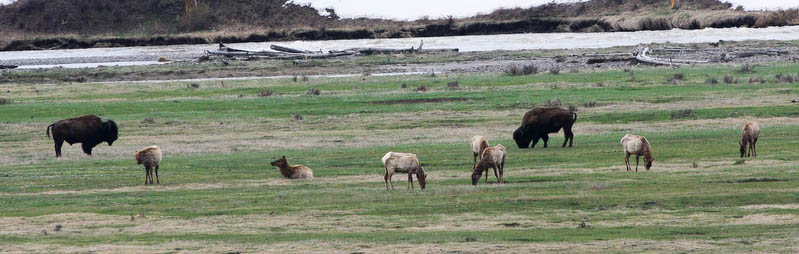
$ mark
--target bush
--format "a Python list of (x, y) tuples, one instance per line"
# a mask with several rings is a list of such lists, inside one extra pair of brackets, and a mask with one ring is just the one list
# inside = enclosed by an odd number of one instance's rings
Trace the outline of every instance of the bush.
[(767, 82), (763, 79), (758, 77), (750, 77), (749, 79), (749, 83), (752, 84), (759, 83), (763, 83)]
[(591, 101), (584, 103), (582, 106), (587, 108), (594, 107), (598, 106), (598, 103), (595, 101)]
[(751, 65), (747, 63), (746, 63), (739, 67), (739, 72), (744, 73), (753, 73), (754, 71), (754, 66)]
[(685, 109), (681, 110), (676, 110), (671, 112), (671, 118), (674, 119), (691, 118), (695, 118), (693, 114), (693, 113), (692, 109)]
[(775, 82), (792, 83), (799, 81), (799, 76), (795, 76), (788, 74), (778, 74), (774, 76)]
[(190, 31), (207, 30), (213, 27), (214, 21), (214, 17), (212, 13), (212, 9), (206, 4), (200, 4), (192, 8), (186, 15), (179, 17), (178, 29), (181, 31), (192, 32)]
[(708, 77), (705, 82), (705, 84), (712, 85), (717, 84), (719, 83), (718, 79), (712, 77)]
[(262, 89), (257, 92), (257, 96), (262, 97), (268, 97), (272, 95), (274, 93), (270, 90), (266, 89)]
[(457, 81), (452, 82), (448, 82), (447, 85), (447, 87), (451, 89), (455, 89), (459, 88), (459, 81), (455, 80)]
[(553, 66), (549, 71), (550, 74), (555, 75), (559, 75), (560, 73), (560, 67), (556, 66)]
[(307, 95), (320, 95), (320, 90), (312, 88), (313, 87), (309, 87), (307, 91), (306, 92)]
[(738, 82), (735, 78), (729, 75), (725, 75), (723, 78), (723, 82), (726, 84), (737, 84)]
[(667, 83), (676, 85), (680, 83), (684, 78), (684, 74), (682, 73), (677, 73), (670, 76), (669, 75), (666, 79)]
[(539, 68), (534, 64), (530, 63), (532, 64), (522, 65), (524, 66), (514, 65), (509, 66), (505, 69), (505, 73), (512, 76), (520, 76), (527, 75), (536, 74), (539, 72)]
[(12, 104), (14, 101), (10, 99), (0, 97), (0, 105), (8, 104)]
[(415, 88), (415, 91), (422, 92), (424, 92), (428, 90), (426, 86), (422, 85), (421, 85), (417, 88)]

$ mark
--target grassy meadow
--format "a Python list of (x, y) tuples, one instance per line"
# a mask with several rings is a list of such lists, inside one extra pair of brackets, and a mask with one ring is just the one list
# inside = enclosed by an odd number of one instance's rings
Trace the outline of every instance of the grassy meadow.
[[(0, 97), (13, 99), (15, 103), (0, 105), (0, 253), (309, 253), (453, 252), (462, 253), (600, 252), (735, 253), (739, 252), (796, 253), (799, 249), (799, 107), (790, 100), (799, 99), (799, 83), (775, 81), (775, 74), (799, 75), (799, 63), (773, 63), (744, 73), (735, 65), (694, 66), (677, 69), (650, 67), (514, 76), (499, 73), (313, 78), (305, 82), (288, 79), (265, 79), (188, 82), (112, 82), (104, 83), (0, 84)], [(526, 111), (556, 98), (577, 108), (574, 148), (561, 148), (562, 132), (551, 137), (548, 148), (517, 149), (510, 136)], [(78, 145), (63, 147), (64, 157), (57, 159), (44, 129), (55, 120), (91, 113), (117, 122), (121, 137), (111, 146), (97, 145), (92, 156), (84, 155)], [(504, 186), (490, 176), (488, 184), (470, 185), (472, 154), (467, 140), (477, 134), (508, 147)], [(406, 190), (407, 180), (402, 174), (394, 175), (395, 191), (385, 191), (380, 157), (389, 150), (416, 153), (429, 174), (426, 190)], [(646, 135), (653, 147), (655, 160), (652, 171), (626, 172), (619, 140), (626, 133)], [(159, 173), (161, 184), (144, 186), (144, 169), (135, 163), (133, 152), (148, 145), (159, 145), (165, 153)], [(756, 119), (762, 127), (757, 158), (739, 159), (738, 146), (742, 124)], [(315, 170), (313, 180), (286, 180), (268, 163), (285, 155), (291, 164), (304, 164)], [(320, 95), (305, 94), (309, 87), (322, 91)], [(729, 84), (722, 81), (726, 74), (738, 81)], [(749, 82), (752, 77), (763, 79), (765, 83)], [(721, 82), (708, 85), (708, 78), (716, 78)], [(682, 80), (666, 81), (680, 73)]]

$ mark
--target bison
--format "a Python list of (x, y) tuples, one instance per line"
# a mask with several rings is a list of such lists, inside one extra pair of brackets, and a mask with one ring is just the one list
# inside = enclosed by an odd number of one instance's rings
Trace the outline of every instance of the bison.
[(52, 128), (52, 137), (54, 141), (54, 146), (57, 158), (61, 156), (61, 148), (64, 141), (71, 145), (75, 143), (82, 143), (82, 149), (86, 154), (91, 155), (93, 147), (103, 142), (107, 142), (110, 147), (118, 137), (118, 129), (116, 123), (110, 120), (103, 122), (97, 115), (85, 115), (79, 117), (61, 120), (52, 124), (47, 127), (47, 134), (50, 138), (50, 133)]
[(566, 147), (567, 140), (571, 148), (574, 135), (571, 128), (577, 119), (577, 114), (568, 110), (560, 108), (552, 107), (546, 108), (538, 107), (529, 111), (524, 115), (521, 126), (514, 131), (513, 138), (519, 148), (529, 148), (531, 140), (533, 149), (540, 139), (544, 140), (544, 147), (547, 147), (548, 137), (548, 133), (556, 133), (563, 127), (565, 139), (562, 147)]

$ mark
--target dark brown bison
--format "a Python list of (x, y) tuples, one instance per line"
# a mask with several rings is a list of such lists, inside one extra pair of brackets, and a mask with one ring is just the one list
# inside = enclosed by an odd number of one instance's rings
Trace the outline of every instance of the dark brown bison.
[(577, 119), (577, 114), (566, 109), (551, 107), (547, 108), (537, 107), (527, 112), (524, 116), (521, 126), (514, 131), (513, 138), (519, 148), (528, 148), (532, 140), (532, 148), (538, 143), (539, 139), (543, 139), (544, 143), (544, 147), (547, 147), (549, 133), (556, 133), (563, 127), (565, 139), (562, 147), (566, 146), (567, 140), (571, 148), (574, 135), (571, 128)]
[(97, 116), (93, 115), (85, 115), (79, 117), (61, 120), (52, 124), (47, 127), (47, 134), (49, 138), (52, 127), (52, 137), (54, 141), (55, 152), (57, 157), (61, 157), (61, 148), (64, 141), (71, 145), (75, 143), (82, 143), (82, 149), (86, 154), (91, 155), (93, 147), (103, 142), (107, 142), (111, 146), (114, 141), (118, 139), (118, 129), (116, 124), (111, 120), (104, 122)]

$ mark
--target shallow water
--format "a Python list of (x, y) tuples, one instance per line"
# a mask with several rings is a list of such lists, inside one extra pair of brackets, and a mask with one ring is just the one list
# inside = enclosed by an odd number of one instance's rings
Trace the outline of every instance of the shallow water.
[[(374, 39), (315, 41), (262, 42), (256, 43), (232, 43), (227, 45), (231, 47), (252, 50), (268, 50), (270, 44), (275, 44), (309, 50), (341, 50), (349, 48), (364, 47), (403, 48), (418, 47), (420, 41), (424, 41), (424, 48), (458, 48), (463, 51), (519, 50), (530, 49), (553, 49), (602, 48), (652, 43), (701, 43), (706, 42), (756, 40), (799, 40), (799, 25), (786, 27), (754, 28), (711, 28), (699, 30), (680, 30), (598, 33), (540, 33), (462, 36), (388, 39)], [(61, 66), (65, 64), (94, 64), (109, 62), (117, 62), (113, 65), (138, 64), (147, 61), (154, 61), (161, 57), (177, 60), (193, 59), (203, 55), (206, 50), (217, 49), (217, 44), (204, 44), (200, 45), (184, 45), (78, 49), (29, 51), (18, 51), (0, 52), (0, 64), (24, 65), (28, 68), (49, 68)]]

